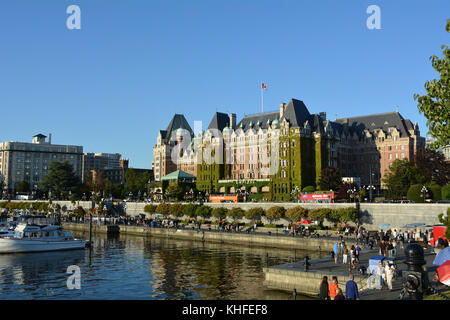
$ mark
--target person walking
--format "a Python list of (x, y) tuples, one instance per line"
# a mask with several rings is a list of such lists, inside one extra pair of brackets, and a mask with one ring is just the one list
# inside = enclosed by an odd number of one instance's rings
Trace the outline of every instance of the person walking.
[(343, 264), (347, 264), (348, 260), (348, 250), (346, 246), (344, 246), (343, 253)]
[(321, 282), (319, 292), (319, 299), (322, 300), (330, 300), (329, 293), (328, 277), (324, 276)]
[(376, 274), (378, 278), (379, 284), (380, 285), (379, 290), (381, 290), (383, 288), (384, 284), (384, 280), (385, 268), (384, 270), (382, 262), (379, 262), (377, 270), (376, 269)]
[(342, 291), (342, 289), (338, 288), (337, 294), (336, 295), (334, 299), (335, 300), (345, 300), (345, 297)]
[(385, 258), (386, 254), (386, 245), (383, 239), (380, 244), (380, 249), (379, 247), (380, 251), (379, 250), (381, 256), (382, 254)]
[(334, 259), (336, 265), (338, 262), (339, 250), (339, 246), (337, 242), (335, 242), (335, 244), (333, 245)]
[(356, 264), (356, 250), (354, 245), (352, 245), (350, 252), (350, 260), (352, 269), (355, 269), (356, 267), (355, 262)]
[(355, 248), (356, 252), (356, 262), (359, 263), (359, 258), (361, 250), (361, 248), (358, 243)]
[(393, 267), (391, 267), (389, 263), (386, 263), (385, 269), (385, 273), (386, 283), (389, 290), (390, 291), (392, 291), (392, 280), (394, 273)]
[(347, 281), (346, 286), (346, 299), (349, 300), (359, 300), (360, 298), (358, 290), (358, 287), (355, 281), (354, 280), (354, 275), (350, 274), (349, 277), (349, 281)]
[(337, 276), (333, 276), (332, 278), (332, 282), (329, 283), (329, 294), (330, 300), (334, 300), (335, 297), (337, 293), (338, 288), (338, 281)]
[(429, 244), (430, 242), (431, 253), (433, 253), (434, 255), (435, 251), (434, 249), (436, 244), (435, 242), (436, 242), (432, 233), (430, 236)]

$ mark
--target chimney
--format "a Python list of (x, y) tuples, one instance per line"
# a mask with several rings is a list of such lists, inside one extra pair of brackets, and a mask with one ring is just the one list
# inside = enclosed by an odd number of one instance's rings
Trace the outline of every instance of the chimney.
[(236, 114), (234, 113), (230, 113), (229, 115), (230, 123), (230, 125), (229, 123), (231, 129), (234, 129), (236, 125)]
[(49, 144), (51, 144), (52, 136), (51, 132), (50, 134), (49, 132), (48, 143)]
[(280, 120), (284, 114), (286, 105), (285, 103), (280, 103)]

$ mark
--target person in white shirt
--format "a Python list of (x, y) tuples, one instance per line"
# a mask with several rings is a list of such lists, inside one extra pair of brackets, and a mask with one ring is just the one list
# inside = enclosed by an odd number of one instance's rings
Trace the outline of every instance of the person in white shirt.
[(393, 266), (389, 266), (391, 265), (388, 263), (386, 263), (386, 265), (384, 269), (385, 273), (386, 283), (388, 287), (389, 291), (392, 291), (392, 280), (394, 272), (393, 270)]
[(385, 269), (384, 270), (382, 262), (379, 262), (378, 267), (376, 271), (376, 274), (378, 278), (379, 284), (379, 290), (381, 290), (382, 289), (384, 285), (384, 281)]

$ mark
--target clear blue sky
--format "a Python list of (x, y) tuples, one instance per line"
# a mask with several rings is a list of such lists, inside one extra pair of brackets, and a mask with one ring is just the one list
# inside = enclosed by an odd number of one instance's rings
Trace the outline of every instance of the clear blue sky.
[[(0, 102), (1, 114), (0, 141), (30, 141), (35, 133), (53, 134), (53, 143), (82, 145), (85, 152), (117, 152), (128, 158), (132, 167), (150, 168), (153, 148), (158, 130), (165, 129), (174, 113), (183, 113), (193, 128), (193, 120), (202, 120), (205, 128), (216, 110), (237, 113), (238, 121), (246, 114), (259, 112), (261, 108), (260, 81), (264, 81), (268, 88), (264, 97), (265, 110), (277, 110), (280, 102), (287, 102), (291, 97), (303, 100), (312, 113), (327, 112), (329, 118), (352, 116), (395, 111), (395, 105), (404, 117), (419, 123), (422, 135), (427, 133), (425, 117), (419, 114), (413, 93), (424, 93), (424, 82), (437, 77), (428, 58), (432, 55), (442, 55), (441, 45), (450, 43), (444, 24), (450, 17), (450, 0), (421, 1), (385, 0), (358, 1), (242, 0), (214, 1), (182, 0), (70, 0), (1, 0), (0, 5)], [(81, 30), (68, 30), (66, 26), (66, 9), (71, 3), (81, 7)], [(366, 28), (367, 7), (373, 4), (381, 8), (381, 30), (370, 30)]]

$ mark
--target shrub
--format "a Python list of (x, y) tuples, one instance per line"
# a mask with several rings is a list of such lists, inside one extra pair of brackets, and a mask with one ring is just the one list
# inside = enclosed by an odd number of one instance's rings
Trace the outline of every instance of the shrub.
[(266, 212), (266, 216), (270, 221), (280, 219), (284, 217), (286, 211), (284, 207), (280, 206), (272, 206), (274, 207), (270, 207)]
[(229, 210), (223, 207), (218, 207), (213, 209), (212, 214), (213, 216), (220, 219), (221, 218), (226, 218), (228, 211)]
[(74, 211), (74, 213), (75, 217), (80, 218), (84, 217), (86, 213), (86, 211), (80, 206), (78, 206)]
[(301, 219), (302, 218), (307, 218), (308, 214), (308, 210), (305, 208), (301, 206), (294, 206), (286, 211), (285, 216), (293, 222)]
[(149, 205), (145, 205), (144, 210), (144, 212), (149, 213), (151, 214), (156, 212), (157, 206), (158, 205), (151, 204), (147, 204)]
[(177, 203), (173, 204), (172, 204), (169, 209), (169, 214), (175, 217), (179, 217), (183, 216), (184, 212), (183, 214), (184, 205)]
[(228, 211), (228, 216), (232, 217), (234, 219), (232, 220), (237, 220), (245, 216), (245, 211), (243, 209), (239, 208), (232, 208), (232, 209)]
[(346, 208), (341, 208), (337, 210), (337, 213), (339, 217), (339, 221), (345, 223), (350, 221), (355, 223), (357, 222), (359, 217), (358, 212), (359, 211), (355, 208), (350, 207)]
[(170, 207), (171, 205), (167, 203), (160, 203), (156, 209), (156, 213), (165, 215), (170, 214)]
[(183, 211), (184, 215), (188, 216), (192, 218), (196, 218), (197, 217), (196, 213), (196, 209), (200, 206), (199, 205), (190, 203), (184, 206)]
[(450, 200), (450, 184), (449, 184), (445, 185), (445, 186), (441, 188), (441, 199), (444, 200)]
[(320, 221), (321, 224), (325, 219), (329, 219), (331, 215), (332, 210), (327, 208), (319, 208), (317, 209), (313, 209), (309, 211), (308, 215), (310, 219)]
[(304, 187), (302, 191), (306, 193), (311, 193), (315, 192), (315, 187), (313, 186), (308, 186)]
[(210, 217), (212, 212), (212, 208), (207, 206), (201, 205), (203, 206), (200, 206), (196, 209), (195, 214), (198, 216), (200, 216), (204, 219)]
[(259, 207), (255, 207), (257, 208), (252, 208), (246, 211), (245, 214), (246, 218), (250, 219), (254, 219), (257, 220), (261, 219), (261, 217), (265, 215), (265, 210)]
[(440, 200), (442, 199), (441, 195), (442, 191), (442, 187), (435, 183), (432, 183), (426, 188), (430, 191), (428, 192), (433, 201), (435, 202)]
[(265, 224), (264, 227), (267, 228), (281, 228), (284, 226), (281, 224)]
[(413, 184), (415, 185), (411, 185), (407, 193), (407, 199), (410, 200), (411, 200), (417, 203), (424, 203), (424, 198), (422, 197), (421, 188), (422, 190), (422, 185), (418, 184)]

